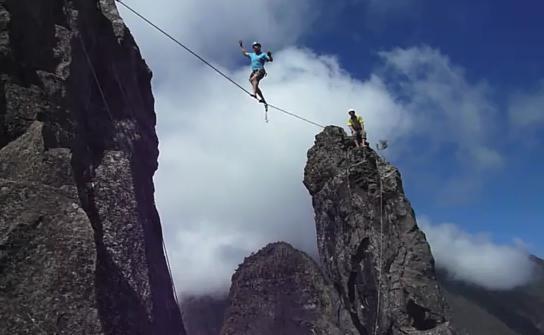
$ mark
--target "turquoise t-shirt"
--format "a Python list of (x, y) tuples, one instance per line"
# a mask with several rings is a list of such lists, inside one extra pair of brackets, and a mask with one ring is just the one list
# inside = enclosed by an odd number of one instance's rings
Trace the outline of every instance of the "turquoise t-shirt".
[(259, 70), (264, 68), (264, 64), (268, 61), (270, 61), (270, 59), (266, 53), (262, 53), (258, 55), (255, 53), (248, 53), (248, 55), (251, 61), (251, 69), (254, 70)]

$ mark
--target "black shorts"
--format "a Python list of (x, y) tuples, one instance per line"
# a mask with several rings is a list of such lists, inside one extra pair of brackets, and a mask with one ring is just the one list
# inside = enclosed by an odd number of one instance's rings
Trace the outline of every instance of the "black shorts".
[(256, 77), (257, 80), (262, 80), (266, 75), (266, 71), (263, 69), (259, 69), (257, 70), (253, 70), (250, 75), (250, 80), (253, 79), (254, 75), (257, 74)]

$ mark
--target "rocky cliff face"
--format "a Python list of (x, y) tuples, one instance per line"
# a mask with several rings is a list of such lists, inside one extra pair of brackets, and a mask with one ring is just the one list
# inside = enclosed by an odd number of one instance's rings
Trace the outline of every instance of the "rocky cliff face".
[(285, 243), (277, 243), (269, 245), (254, 255), (247, 258), (233, 276), (229, 299), (231, 303), (226, 312), (221, 335), (275, 335), (279, 334), (290, 335), (345, 335), (357, 334), (349, 321), (348, 315), (341, 307), (339, 298), (332, 286), (325, 278), (317, 264), (308, 256)]
[(343, 130), (337, 127), (327, 127), (316, 139), (315, 146), (309, 151), (304, 182), (312, 196), (317, 228), (318, 247), (324, 271), (332, 282), (359, 333), (363, 335), (372, 334), (453, 334), (446, 315), (446, 306), (437, 282), (432, 255), (423, 233), (418, 229), (413, 211), (404, 193), (399, 172), (370, 149), (355, 149)]
[(316, 139), (314, 147), (309, 150), (304, 182), (312, 196), (317, 229), (318, 249), (322, 265), (321, 269), (306, 255), (283, 243), (272, 244), (245, 260), (233, 277), (229, 298), (230, 302), (221, 334), (282, 334), (286, 335), (315, 334), (399, 335), (403, 334), (434, 335), (451, 335), (455, 333), (449, 322), (446, 305), (436, 278), (434, 261), (424, 235), (417, 226), (413, 210), (405, 197), (399, 172), (370, 149), (356, 149), (341, 127), (327, 127)]
[(184, 334), (180, 313), (175, 301), (163, 252), (160, 221), (154, 205), (152, 177), (157, 167), (157, 142), (153, 101), (150, 86), (151, 73), (146, 66), (132, 37), (119, 17), (113, 0), (0, 0), (0, 316), (0, 330), (5, 334)]

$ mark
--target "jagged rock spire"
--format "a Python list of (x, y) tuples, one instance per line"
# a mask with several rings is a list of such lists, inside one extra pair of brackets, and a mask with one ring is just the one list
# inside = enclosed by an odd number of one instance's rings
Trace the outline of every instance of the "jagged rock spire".
[(340, 127), (328, 127), (316, 137), (315, 145), (308, 154), (304, 183), (312, 196), (317, 229), (317, 238), (321, 267), (301, 252), (283, 243), (272, 244), (245, 260), (233, 277), (223, 335), (245, 334), (322, 335), (329, 334), (350, 335), (451, 335), (456, 333), (450, 325), (446, 306), (436, 279), (433, 258), (424, 235), (417, 226), (414, 213), (404, 193), (399, 171), (370, 149), (354, 149), (353, 142)]
[(354, 325), (361, 335), (380, 334), (386, 335), (407, 334), (453, 334), (447, 318), (446, 306), (436, 279), (434, 261), (424, 235), (418, 228), (413, 210), (403, 191), (400, 173), (371, 149), (355, 149), (343, 130), (337, 127), (328, 127), (317, 136), (315, 146), (309, 151), (305, 174), (304, 183), (312, 196), (316, 222), (319, 254), (326, 274), (341, 297)]

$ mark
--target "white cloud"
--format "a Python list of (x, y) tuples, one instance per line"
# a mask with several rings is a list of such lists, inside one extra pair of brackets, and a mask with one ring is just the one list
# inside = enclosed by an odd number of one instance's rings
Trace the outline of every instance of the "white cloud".
[(486, 235), (472, 235), (461, 230), (458, 226), (451, 224), (432, 225), (428, 219), (418, 218), (419, 224), (425, 232), (438, 267), (445, 269), (452, 278), (492, 290), (508, 290), (526, 284), (533, 279), (534, 271), (534, 266), (525, 250), (521, 249), (519, 241), (513, 241), (513, 245), (503, 245), (495, 243)]
[[(167, 93), (166, 89), (157, 91), (157, 109), (161, 114), (159, 128), (161, 143), (160, 169), (156, 178), (157, 188), (157, 201), (166, 230), (170, 248), (180, 257), (175, 257), (174, 269), (181, 287), (192, 292), (206, 290), (217, 290), (226, 286), (233, 270), (243, 257), (272, 241), (285, 240), (311, 253), (315, 247), (315, 231), (310, 199), (302, 183), (306, 153), (319, 129), (271, 110), (269, 124), (264, 123), (263, 107), (211, 72), (202, 71), (188, 91)], [(409, 120), (388, 94), (381, 80), (375, 77), (365, 82), (355, 80), (342, 71), (334, 58), (319, 56), (308, 50), (289, 48), (278, 53), (277, 58), (283, 60), (269, 67), (270, 75), (263, 81), (263, 88), (272, 101), (318, 122), (341, 124), (345, 123), (347, 107), (353, 106), (365, 114), (371, 134), (375, 137), (387, 134), (394, 139), (411, 126)], [(247, 69), (243, 68), (231, 73), (240, 82), (246, 82)], [(390, 133), (392, 122), (399, 122), (401, 131), (396, 134)], [(237, 251), (220, 257), (226, 247)], [(182, 130), (175, 131), (171, 124), (184, 126)], [(182, 82), (170, 84), (174, 87), (182, 86)]]
[[(169, 0), (130, 0), (127, 4), (147, 17), (191, 48), (216, 61), (227, 63), (239, 57), (238, 40), (242, 39), (249, 43), (255, 40), (261, 41), (264, 47), (276, 50), (295, 43), (312, 25), (317, 16), (316, 6), (313, 6), (314, 0), (227, 0), (185, 0), (181, 1)], [(142, 22), (119, 4), (120, 11), (127, 24), (139, 39), (139, 44), (144, 47), (146, 57), (160, 69), (175, 69), (178, 62), (188, 56), (179, 52), (165, 52), (164, 37)]]
[[(310, 253), (315, 250), (315, 231), (311, 201), (302, 184), (306, 153), (319, 129), (271, 109), (269, 125), (264, 123), (263, 107), (169, 41), (122, 9), (125, 17), (155, 75), (153, 83), (160, 141), (160, 167), (155, 179), (157, 200), (175, 278), (181, 292), (200, 293), (225, 289), (236, 266), (249, 254), (270, 242), (284, 240)], [(197, 0), (176, 1), (170, 0), (150, 1), (136, 0), (129, 3), (209, 59), (237, 81), (249, 87), (247, 67), (236, 45), (238, 38), (249, 40), (260, 38), (277, 50), (275, 62), (268, 67), (269, 75), (263, 82), (263, 89), (270, 102), (324, 124), (344, 125), (347, 108), (353, 107), (363, 114), (372, 140), (387, 138), (398, 145), (413, 134), (431, 135), (438, 145), (453, 141), (462, 150), (468, 150), (481, 161), (481, 166), (495, 165), (500, 158), (485, 142), (487, 137), (479, 134), (485, 122), (481, 117), (491, 110), (485, 96), (485, 88), (468, 84), (460, 70), (452, 66), (445, 56), (430, 48), (397, 49), (381, 55), (395, 74), (408, 77), (401, 88), (391, 87), (391, 80), (379, 71), (365, 80), (354, 78), (343, 70), (335, 57), (320, 55), (310, 50), (290, 46), (304, 34), (312, 20), (301, 19), (314, 13), (309, 9), (310, 0), (251, 1), (247, 0), (202, 2)], [(402, 100), (400, 95), (410, 93), (412, 100)], [(402, 150), (393, 148), (390, 154), (402, 154)]]
[(538, 127), (544, 125), (544, 80), (537, 89), (531, 92), (519, 92), (513, 95), (510, 101), (509, 112), (510, 121), (513, 126), (520, 129), (525, 130)]
[(380, 53), (388, 68), (394, 74), (391, 80), (396, 86), (394, 90), (403, 101), (410, 113), (417, 117), (418, 129), (423, 131), (428, 139), (440, 144), (453, 143), (457, 146), (457, 153), (472, 159), (471, 165), (477, 168), (488, 168), (500, 166), (502, 159), (500, 155), (490, 144), (494, 142), (492, 136), (495, 131), (493, 119), (497, 116), (497, 110), (489, 96), (489, 87), (484, 83), (471, 83), (467, 80), (463, 69), (452, 64), (448, 57), (437, 50), (427, 46), (404, 49), (397, 48), (391, 51)]
[(443, 189), (439, 197), (446, 202), (456, 202), (466, 200), (478, 193), (489, 173), (500, 169), (504, 163), (504, 159), (497, 149), (499, 143), (497, 126), (498, 110), (491, 97), (491, 88), (484, 82), (472, 82), (468, 80), (462, 68), (453, 64), (448, 57), (436, 49), (426, 46), (403, 49), (397, 48), (380, 54), (385, 63), (385, 77), (391, 91), (415, 122), (414, 132), (408, 135), (412, 138), (423, 140), (427, 148), (407, 145), (403, 154), (429, 158), (428, 163), (435, 161), (437, 155), (448, 153), (457, 158), (457, 163), (449, 173), (444, 173), (440, 180)]

